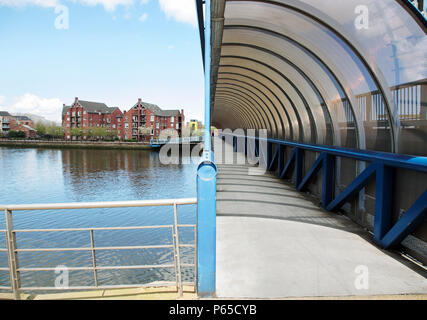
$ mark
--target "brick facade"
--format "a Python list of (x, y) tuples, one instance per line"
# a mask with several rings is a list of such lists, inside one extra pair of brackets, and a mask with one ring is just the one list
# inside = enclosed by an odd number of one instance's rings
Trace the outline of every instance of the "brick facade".
[(111, 137), (119, 139), (124, 139), (124, 134), (122, 120), (123, 114), (119, 108), (111, 108), (102, 103), (97, 103), (80, 100), (77, 97), (71, 106), (63, 106), (63, 111), (62, 122), (65, 133), (66, 140), (79, 139), (71, 134), (72, 128), (82, 128), (87, 134), (79, 138), (83, 140), (88, 140), (87, 132), (91, 129), (100, 128), (106, 128), (107, 131), (111, 133)]
[[(71, 128), (80, 128), (88, 130), (89, 128), (104, 127), (109, 131), (117, 133), (114, 136), (121, 140), (125, 140), (148, 141), (153, 138), (158, 138), (163, 129), (173, 129), (177, 131), (179, 136), (181, 136), (185, 119), (183, 110), (162, 110), (156, 105), (145, 103), (140, 99), (134, 106), (127, 111), (123, 112), (118, 108), (111, 108), (102, 103), (83, 101), (76, 98), (74, 102), (71, 106), (63, 106), (63, 126), (65, 130), (65, 138), (69, 140), (74, 139), (79, 139), (71, 134)], [(86, 136), (79, 138), (86, 141)]]

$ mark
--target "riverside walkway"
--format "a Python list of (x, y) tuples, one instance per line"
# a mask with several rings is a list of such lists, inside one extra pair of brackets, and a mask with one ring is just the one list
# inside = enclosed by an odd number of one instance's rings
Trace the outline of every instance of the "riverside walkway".
[[(248, 165), (218, 165), (217, 188), (217, 297), (222, 298), (271, 298), (336, 297), (423, 294), (427, 294), (426, 270), (407, 260), (398, 254), (380, 249), (371, 242), (369, 233), (344, 216), (325, 211), (307, 197), (297, 191), (289, 184), (271, 174), (251, 175), (252, 168)], [(367, 277), (363, 280), (359, 277), (364, 271)]]

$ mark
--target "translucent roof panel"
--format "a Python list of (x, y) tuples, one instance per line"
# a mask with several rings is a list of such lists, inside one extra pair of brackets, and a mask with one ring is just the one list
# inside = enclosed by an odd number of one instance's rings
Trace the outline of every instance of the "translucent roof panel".
[[(425, 26), (412, 15), (405, 6), (396, 1), (308, 1), (229, 1), (225, 6), (220, 57), (215, 57), (217, 74), (212, 84), (215, 94), (212, 120), (219, 126), (237, 127), (241, 125), (247, 128), (267, 128), (271, 137), (304, 142), (412, 154), (427, 154), (427, 144), (421, 145), (426, 137), (426, 75), (425, 60), (426, 48)], [(228, 111), (233, 117), (224, 116)]]

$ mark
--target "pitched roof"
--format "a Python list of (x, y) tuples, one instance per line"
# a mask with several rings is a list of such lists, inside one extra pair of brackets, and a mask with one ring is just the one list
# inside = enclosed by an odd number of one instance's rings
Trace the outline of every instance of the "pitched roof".
[(29, 117), (25, 116), (12, 116), (18, 120), (23, 121), (32, 121)]
[(24, 127), (31, 131), (37, 131), (35, 129), (27, 125), (23, 125), (23, 127)]
[[(79, 104), (83, 107), (85, 108), (88, 113), (96, 113), (100, 112), (104, 114), (110, 114), (114, 112), (117, 108), (118, 107), (109, 107), (104, 103), (95, 102), (80, 100), (78, 100)], [(73, 106), (64, 106), (62, 112), (62, 114), (64, 117), (68, 109), (72, 107)]]
[[(141, 102), (141, 105), (145, 108), (149, 110), (153, 113), (158, 116), (171, 116), (169, 117), (175, 116), (181, 111), (177, 110), (162, 110), (159, 106), (152, 104), (144, 102)], [(132, 108), (137, 107), (138, 104), (136, 103)]]
[(0, 116), (12, 116), (6, 111), (0, 111)]

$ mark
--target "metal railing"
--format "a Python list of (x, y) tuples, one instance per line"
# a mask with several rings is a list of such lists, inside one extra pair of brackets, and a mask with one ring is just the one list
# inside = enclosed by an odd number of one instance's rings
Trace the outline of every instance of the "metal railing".
[(196, 136), (192, 137), (177, 138), (167, 139), (151, 139), (150, 142), (151, 145), (164, 144), (183, 144), (190, 143), (203, 142), (204, 139), (203, 136)]
[[(6, 230), (0, 230), (0, 233), (6, 234), (6, 249), (0, 248), (0, 252), (7, 252), (8, 258), (8, 268), (0, 268), (0, 271), (8, 271), (10, 276), (10, 286), (0, 286), (0, 290), (11, 290), (15, 300), (20, 299), (21, 291), (44, 291), (112, 289), (123, 288), (146, 287), (151, 285), (136, 284), (110, 285), (100, 286), (98, 282), (98, 271), (103, 270), (157, 269), (161, 268), (174, 269), (176, 282), (162, 282), (163, 285), (175, 285), (181, 296), (183, 292), (183, 285), (188, 285), (182, 281), (182, 267), (194, 267), (194, 283), (189, 283), (196, 288), (197, 268), (197, 226), (193, 224), (178, 224), (178, 206), (198, 204), (196, 198), (183, 199), (154, 200), (140, 201), (98, 202), (80, 203), (34, 204), (26, 205), (0, 205), (0, 210), (4, 210), (5, 214)], [(125, 227), (87, 228), (47, 229), (14, 229), (13, 220), (13, 211), (59, 210), (78, 209), (117, 208), (151, 207), (154, 206), (173, 206), (174, 224), (168, 225)], [(19, 266), (18, 253), (23, 252), (67, 252), (92, 252), (92, 267), (74, 267), (66, 268), (70, 271), (93, 271), (94, 286), (56, 287), (21, 287), (20, 272), (55, 271), (57, 268), (23, 268)], [(143, 230), (145, 229), (170, 229), (172, 237), (172, 244), (160, 245), (135, 246), (95, 247), (94, 231), (117, 230)], [(174, 264), (137, 265), (125, 266), (97, 266), (96, 255), (97, 251), (149, 249), (172, 249)], [(75, 232), (78, 231), (87, 231), (90, 235), (90, 247), (68, 248), (41, 248), (21, 249), (17, 248), (17, 233), (52, 232)], [(180, 244), (179, 228), (194, 228), (194, 244)], [(190, 264), (181, 263), (181, 254), (180, 249), (185, 247), (194, 249), (194, 263)]]

